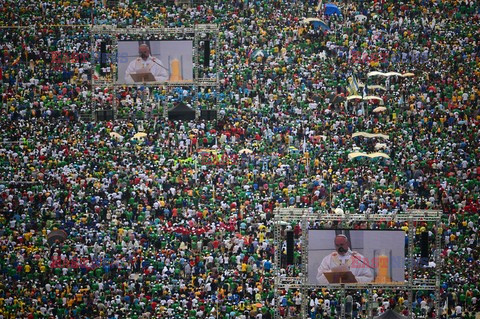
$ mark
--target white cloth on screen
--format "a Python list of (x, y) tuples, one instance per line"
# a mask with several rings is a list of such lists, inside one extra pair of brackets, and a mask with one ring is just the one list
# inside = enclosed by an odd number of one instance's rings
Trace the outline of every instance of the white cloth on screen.
[(364, 261), (366, 259), (360, 254), (354, 251), (349, 250), (343, 257), (335, 251), (328, 255), (324, 257), (319, 267), (318, 267), (316, 279), (319, 284), (327, 284), (328, 282), (327, 278), (325, 277), (324, 272), (328, 272), (335, 268), (343, 265), (347, 267), (353, 274), (358, 282), (371, 282), (374, 278), (373, 274), (373, 270), (359, 261), (355, 262), (355, 267), (351, 267), (353, 262), (355, 259)]
[(148, 71), (153, 74), (157, 82), (164, 82), (168, 80), (168, 74), (167, 70), (163, 65), (161, 61), (154, 57), (150, 56), (145, 60), (139, 57), (134, 60), (130, 62), (125, 73), (125, 83), (130, 84), (136, 83), (135, 82), (130, 74), (143, 73), (144, 71)]

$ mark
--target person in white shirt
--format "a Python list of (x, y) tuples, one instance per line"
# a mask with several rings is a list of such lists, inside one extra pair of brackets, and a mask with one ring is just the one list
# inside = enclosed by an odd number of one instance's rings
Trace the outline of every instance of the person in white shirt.
[(158, 59), (150, 55), (150, 48), (145, 44), (141, 44), (139, 47), (139, 57), (134, 60), (130, 62), (125, 73), (125, 83), (130, 84), (136, 83), (135, 82), (131, 75), (139, 73), (152, 73), (155, 78), (155, 81), (160, 82), (164, 82), (168, 80), (168, 69), (164, 67), (163, 63)]
[[(344, 235), (337, 235), (335, 238), (334, 243), (336, 251), (335, 251), (324, 257), (318, 269), (316, 278), (318, 283), (323, 284), (329, 283), (324, 274), (326, 272), (335, 271), (333, 272), (344, 271), (351, 271), (358, 282), (371, 282), (373, 279), (373, 270), (368, 266), (360, 262), (366, 259), (360, 254), (350, 250), (350, 244), (348, 238)], [(355, 262), (356, 267), (352, 267), (352, 263), (356, 260), (359, 262)], [(358, 267), (358, 265), (362, 265), (362, 267)]]

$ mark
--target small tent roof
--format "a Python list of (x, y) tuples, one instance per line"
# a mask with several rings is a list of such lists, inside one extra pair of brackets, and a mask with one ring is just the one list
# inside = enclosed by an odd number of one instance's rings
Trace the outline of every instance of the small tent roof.
[(389, 309), (382, 314), (378, 316), (374, 317), (374, 319), (406, 319), (406, 317), (396, 312), (391, 309)]
[(168, 116), (169, 120), (194, 120), (195, 118), (195, 111), (183, 103), (179, 103), (176, 107), (169, 111), (168, 112)]

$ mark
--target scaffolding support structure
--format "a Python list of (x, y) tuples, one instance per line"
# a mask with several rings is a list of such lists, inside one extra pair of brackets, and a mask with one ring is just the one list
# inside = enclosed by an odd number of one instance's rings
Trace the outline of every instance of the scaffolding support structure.
[[(408, 291), (408, 304), (409, 318), (413, 318), (413, 295), (414, 291), (424, 290), (435, 291), (435, 310), (437, 315), (441, 314), (440, 291), (440, 266), (441, 238), (437, 232), (441, 224), (441, 210), (425, 210), (413, 209), (405, 213), (385, 214), (325, 214), (315, 213), (308, 208), (280, 208), (275, 211), (273, 228), (274, 234), (274, 273), (275, 318), (281, 318), (280, 309), (281, 302), (279, 293), (280, 289), (297, 289), (300, 293), (302, 298), (300, 318), (308, 319), (308, 290), (326, 288), (330, 290), (339, 291), (341, 299), (340, 312), (340, 318), (345, 319), (345, 296), (346, 290), (369, 290), (368, 296), (367, 311), (369, 318), (372, 318), (372, 306), (373, 300), (371, 292), (375, 289), (398, 290)], [(366, 222), (369, 230), (371, 222), (408, 222), (408, 235), (407, 270), (407, 279), (404, 284), (392, 283), (321, 284), (309, 284), (308, 279), (308, 236), (309, 224), (317, 221), (324, 222), (338, 222), (341, 227), (351, 228), (352, 222)], [(414, 243), (416, 226), (417, 222), (434, 222), (436, 227), (435, 238), (435, 278), (414, 278)], [(300, 223), (302, 232), (300, 237), (301, 245), (300, 274), (296, 276), (288, 276), (288, 272), (282, 272), (281, 258), (283, 242), (282, 229), (292, 222)]]
[(436, 268), (435, 269), (435, 284), (437, 288), (435, 291), (435, 299), (436, 317), (439, 318), (442, 316), (441, 295), (440, 293), (441, 281), (442, 257), (441, 259), (441, 237), (438, 233), (441, 226), (441, 221), (439, 218), (436, 222), (435, 250), (434, 254)]
[(414, 258), (413, 253), (414, 245), (415, 229), (413, 226), (413, 217), (409, 216), (408, 221), (408, 261), (407, 265), (408, 273), (408, 288), (409, 286), (408, 293), (408, 311), (410, 318), (412, 318), (413, 308), (413, 289), (411, 289), (413, 282), (413, 274)]
[(308, 256), (307, 254), (302, 253), (301, 258), (301, 277), (283, 277), (281, 270), (281, 257), (283, 240), (281, 239), (282, 228), (286, 223), (294, 221), (300, 222), (302, 230), (302, 252), (306, 251), (308, 244), (308, 235), (304, 236), (308, 233), (308, 221), (316, 216), (310, 212), (308, 208), (292, 208), (290, 209), (280, 209), (276, 211), (274, 222), (274, 257), (275, 261), (274, 268), (275, 280), (274, 284), (275, 286), (274, 293), (276, 306), (275, 309), (275, 318), (280, 318), (280, 311), (279, 313), (280, 302), (279, 289), (287, 289), (294, 288), (299, 290), (301, 295), (301, 308), (302, 318), (306, 318), (305, 315), (307, 312), (307, 288), (308, 288), (306, 272), (307, 272)]

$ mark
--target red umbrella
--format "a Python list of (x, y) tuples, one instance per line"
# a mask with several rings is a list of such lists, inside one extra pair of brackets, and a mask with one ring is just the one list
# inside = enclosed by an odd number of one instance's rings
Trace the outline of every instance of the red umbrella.
[(52, 230), (47, 236), (47, 240), (50, 245), (51, 245), (58, 241), (61, 242), (63, 242), (67, 237), (67, 233), (63, 230)]

